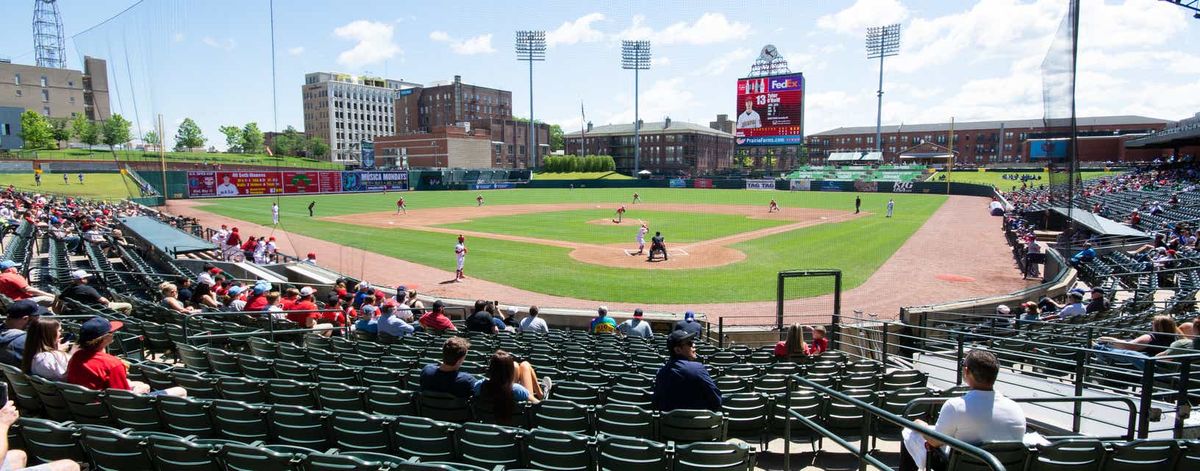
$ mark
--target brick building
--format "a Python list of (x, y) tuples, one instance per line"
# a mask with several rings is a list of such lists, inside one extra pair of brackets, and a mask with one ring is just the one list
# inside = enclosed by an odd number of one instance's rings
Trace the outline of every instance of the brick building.
[[(966, 165), (979, 165), (1029, 162), (1029, 140), (1046, 137), (1050, 133), (1060, 133), (1068, 130), (1060, 128), (1045, 129), (1041, 118), (997, 121), (954, 122), (954, 150), (958, 153), (957, 162)], [(1076, 120), (1080, 137), (1079, 160), (1087, 162), (1142, 160), (1141, 153), (1125, 155), (1122, 142), (1135, 137), (1163, 129), (1169, 121), (1148, 117), (1127, 115), (1121, 116), (1082, 117)], [(824, 163), (830, 153), (875, 150), (875, 126), (861, 126), (839, 128), (810, 135), (806, 139), (812, 163)], [(906, 124), (881, 127), (883, 159), (884, 163), (895, 163), (899, 153), (925, 141), (948, 147), (950, 123)]]
[(416, 132), (428, 132), (437, 127), (454, 125), (479, 119), (512, 118), (512, 92), (463, 83), (460, 76), (456, 75), (451, 83), (415, 88), (400, 95), (396, 100), (396, 119), (395, 130), (396, 134), (404, 134)]
[[(734, 147), (733, 134), (692, 123), (672, 121), (668, 118), (662, 122), (643, 123), (640, 132), (641, 147), (640, 168), (659, 174), (670, 175), (702, 175), (731, 167)], [(617, 171), (628, 174), (634, 170), (635, 139), (633, 123), (591, 127), (585, 132), (575, 132), (564, 135), (566, 153), (577, 155), (610, 155), (615, 159)]]
[(20, 147), (20, 139), (13, 137), (19, 133), (19, 119), (14, 122), (8, 117), (13, 109), (32, 110), (52, 118), (70, 118), (81, 114), (94, 121), (102, 121), (111, 117), (106, 62), (101, 59), (85, 56), (82, 70), (51, 68), (16, 64), (0, 59), (0, 107), (10, 110), (2, 115), (9, 132), (0, 144), (0, 148), (10, 149)]

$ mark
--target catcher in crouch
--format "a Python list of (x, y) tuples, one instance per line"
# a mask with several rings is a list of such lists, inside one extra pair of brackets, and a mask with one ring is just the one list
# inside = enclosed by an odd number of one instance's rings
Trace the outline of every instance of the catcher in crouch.
[(667, 249), (666, 250), (664, 239), (660, 232), (656, 231), (655, 235), (651, 240), (651, 245), (647, 261), (652, 262), (655, 260), (655, 254), (660, 252), (664, 261), (668, 260)]

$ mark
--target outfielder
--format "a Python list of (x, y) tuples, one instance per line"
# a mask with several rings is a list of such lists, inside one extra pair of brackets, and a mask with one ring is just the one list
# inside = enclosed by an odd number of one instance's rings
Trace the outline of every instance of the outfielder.
[(893, 214), (894, 206), (894, 201), (893, 199), (889, 199), (889, 200), (886, 207), (886, 216), (887, 218), (891, 218)]
[(623, 220), (623, 214), (625, 213), (626, 209), (624, 205), (621, 205), (616, 211), (616, 218), (612, 220), (615, 223), (621, 223)]
[(641, 201), (640, 198), (640, 196), (636, 191), (633, 195), (632, 204), (635, 204)]
[(273, 225), (279, 225), (279, 206), (277, 202), (272, 204), (272, 215)]
[(465, 237), (461, 233), (458, 237), (458, 242), (455, 248), (455, 252), (457, 260), (457, 266), (455, 282), (465, 279), (464, 271), (465, 259), (467, 253), (467, 249), (465, 245)]
[(645, 237), (648, 232), (648, 227), (646, 223), (642, 223), (638, 231), (636, 240), (638, 245), (638, 251), (632, 255), (640, 255), (644, 254), (645, 241)]
[(402, 211), (406, 215), (406, 203), (403, 197), (401, 197), (397, 200), (396, 205), (397, 209), (396, 210), (396, 214), (401, 214)]

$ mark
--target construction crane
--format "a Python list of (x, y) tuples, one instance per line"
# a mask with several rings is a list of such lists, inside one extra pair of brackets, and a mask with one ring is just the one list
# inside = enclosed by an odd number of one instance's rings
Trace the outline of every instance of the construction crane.
[(32, 26), (35, 44), (36, 65), (40, 67), (57, 68), (65, 68), (66, 57), (64, 36), (61, 18), (56, 0), (34, 0), (35, 6)]

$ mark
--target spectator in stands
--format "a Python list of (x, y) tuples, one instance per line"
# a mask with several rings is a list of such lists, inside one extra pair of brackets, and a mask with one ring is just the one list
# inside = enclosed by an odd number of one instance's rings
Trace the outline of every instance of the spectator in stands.
[(407, 304), (412, 310), (411, 312), (413, 316), (422, 316), (425, 311), (425, 306), (423, 302), (419, 300), (417, 291), (413, 290), (407, 290), (407, 301), (403, 304)]
[[(444, 343), (442, 349), (442, 356), (440, 364), (430, 364), (423, 367), (419, 380), (420, 387), (422, 392), (438, 392), (450, 394), (462, 398), (473, 396), (476, 380), (472, 375), (459, 371), (467, 355), (470, 345), (469, 341), (457, 336), (448, 338)], [(435, 313), (438, 309), (435, 303)]]
[(289, 313), (286, 315), (287, 319), (305, 328), (313, 328), (317, 327), (320, 317), (317, 311), (318, 307), (313, 300), (316, 291), (310, 287), (302, 287), (299, 292), (297, 300), (290, 306)]
[(1098, 352), (1097, 359), (1103, 363), (1110, 363), (1118, 357), (1112, 355), (1120, 355), (1131, 362), (1138, 370), (1144, 369), (1144, 358), (1155, 356), (1165, 351), (1178, 339), (1184, 336), (1183, 332), (1178, 327), (1173, 317), (1166, 315), (1158, 315), (1151, 320), (1152, 332), (1137, 337), (1128, 341), (1106, 336), (1098, 338), (1093, 348)]
[(192, 295), (192, 303), (201, 306), (215, 308), (221, 308), (220, 304), (217, 302), (215, 293), (213, 291), (215, 281), (210, 273), (200, 273)]
[(701, 336), (703, 333), (703, 327), (700, 323), (696, 321), (694, 312), (690, 311), (686, 311), (683, 319), (675, 323), (672, 330), (682, 330), (688, 333), (690, 333), (697, 337)]
[(55, 312), (63, 312), (63, 301), (68, 300), (89, 306), (108, 308), (129, 315), (132, 311), (132, 304), (120, 302), (113, 302), (104, 297), (94, 288), (88, 285), (88, 280), (93, 276), (84, 270), (76, 270), (70, 273), (75, 283), (62, 291), (56, 300)]
[(1096, 259), (1097, 253), (1093, 247), (1091, 242), (1085, 242), (1082, 250), (1073, 256), (1071, 258), (1069, 262), (1072, 266), (1077, 268), (1082, 265), (1090, 262)]
[(168, 282), (163, 282), (158, 286), (163, 297), (159, 304), (165, 308), (187, 315), (198, 311), (193, 308), (185, 306), (178, 298), (179, 289), (175, 284)]
[(305, 260), (300, 263), (305, 263), (311, 265), (316, 265), (316, 254), (313, 252), (309, 252), (307, 255)]
[(680, 409), (701, 409), (720, 412), (722, 401), (720, 391), (702, 363), (696, 361), (695, 335), (682, 330), (675, 330), (668, 336), (667, 343), (670, 357), (664, 366), (657, 372), (653, 389), (653, 404), (655, 409), (664, 412)]
[(381, 309), (371, 305), (371, 309), (366, 309), (366, 304), (363, 309), (355, 312), (352, 307), (347, 307), (346, 312), (346, 317), (354, 319), (353, 325), (356, 332), (361, 332), (369, 334), (373, 336), (378, 334), (379, 326), (379, 322), (381, 318)]
[(29, 284), (28, 280), (20, 273), (18, 269), (21, 265), (11, 260), (5, 260), (0, 263), (0, 293), (8, 297), (14, 301), (25, 299), (31, 299), (40, 304), (48, 306), (54, 302), (54, 295), (38, 289)]
[(829, 342), (826, 336), (826, 329), (822, 326), (812, 326), (812, 341), (805, 346), (805, 353), (810, 356), (817, 356), (829, 350)]
[(493, 334), (499, 333), (496, 325), (493, 321), (493, 317), (491, 313), (487, 311), (487, 307), (488, 303), (482, 300), (476, 300), (474, 308), (475, 312), (466, 319), (466, 330), (469, 331)]
[(70, 344), (62, 342), (61, 329), (61, 324), (51, 317), (34, 317), (29, 323), (26, 342), (22, 357), (21, 366), (22, 373), (39, 376), (54, 381), (61, 381), (65, 379), (66, 370), (69, 359)]
[(1044, 296), (1038, 301), (1038, 305), (1042, 314), (1047, 315), (1052, 314), (1058, 311), (1063, 306), (1058, 303), (1048, 296)]
[(246, 299), (246, 303), (242, 310), (249, 311), (266, 311), (270, 304), (267, 295), (272, 290), (272, 285), (268, 282), (264, 280), (258, 280), (255, 284), (249, 291)]
[(1082, 290), (1072, 290), (1068, 295), (1068, 304), (1062, 307), (1055, 312), (1042, 318), (1043, 321), (1064, 320), (1068, 320), (1072, 318), (1086, 314), (1086, 307), (1082, 304), (1083, 294)]
[(300, 297), (300, 291), (295, 288), (287, 288), (283, 293), (279, 301), (280, 309), (286, 311), (290, 311), (296, 302), (298, 302)]
[(1159, 232), (1154, 234), (1154, 239), (1152, 243), (1143, 245), (1130, 254), (1136, 255), (1162, 247), (1167, 247), (1166, 233)]
[(286, 314), (281, 305), (281, 294), (277, 291), (273, 291), (267, 294), (267, 300), (268, 306), (266, 310), (271, 313), (272, 317), (279, 319), (286, 319)]
[(1023, 275), (1023, 279), (1031, 278), (1036, 278), (1040, 276), (1040, 271), (1037, 265), (1045, 263), (1045, 254), (1034, 236), (1031, 234), (1025, 237), (1025, 247), (1026, 251), (1025, 260), (1025, 269)]
[(421, 317), (419, 323), (424, 329), (435, 332), (450, 331), (457, 331), (457, 329), (446, 315), (444, 311), (445, 306), (443, 301), (438, 300), (433, 302), (432, 311)]
[(356, 308), (360, 307), (372, 293), (372, 287), (370, 283), (364, 281), (357, 285), (355, 294), (353, 298), (352, 305)]
[(615, 320), (608, 315), (608, 310), (606, 306), (599, 306), (597, 310), (597, 316), (590, 323), (589, 331), (594, 334), (610, 334), (616, 332), (617, 328), (617, 324)]
[(232, 284), (225, 292), (225, 294), (222, 298), (227, 311), (234, 312), (245, 310), (246, 301), (244, 295), (245, 287), (239, 284)]
[(803, 338), (803, 326), (798, 323), (789, 326), (784, 340), (777, 342), (774, 348), (774, 355), (778, 358), (792, 358), (795, 356), (806, 356), (807, 346)]
[(543, 390), (548, 390), (550, 386), (549, 378), (545, 378), (546, 385), (539, 384), (533, 368), (529, 362), (517, 362), (513, 356), (504, 350), (497, 350), (490, 359), (487, 370), (487, 378), (474, 383), (473, 392), (477, 398), (491, 402), (497, 423), (503, 425), (512, 425), (515, 406), (517, 402), (527, 402), (535, 404), (545, 398)]
[(503, 322), (506, 331), (515, 332), (518, 326), (518, 322), (516, 317), (520, 310), (515, 306), (510, 306), (503, 311)]
[(7, 308), (7, 316), (4, 330), (0, 335), (0, 362), (14, 367), (21, 367), (27, 336), (27, 328), (30, 323), (41, 316), (51, 314), (45, 308), (30, 300), (22, 300), (10, 304)]
[[(999, 364), (994, 354), (983, 350), (971, 350), (965, 355), (961, 366), (963, 380), (970, 389), (964, 396), (948, 399), (940, 410), (939, 418), (932, 428), (940, 433), (970, 444), (981, 445), (992, 442), (1009, 441), (1020, 442), (1024, 437), (1026, 426), (1026, 418), (1020, 406), (993, 389), (999, 373)], [(919, 468), (912, 458), (913, 451), (902, 445), (900, 471), (914, 471)], [(941, 453), (942, 442), (929, 436), (924, 436), (925, 446), (929, 453)], [(927, 423), (919, 419), (913, 422), (928, 427)], [(905, 429), (905, 437), (914, 431)]]
[(505, 322), (502, 314), (499, 308), (499, 301), (495, 301), (491, 302), (485, 302), (484, 308), (492, 317), (492, 322), (498, 332), (508, 330), (508, 326)]
[(28, 457), (23, 450), (9, 449), (8, 442), (11, 426), (19, 419), (19, 413), (13, 401), (9, 401), (0, 408), (0, 457), (3, 461), (0, 470), (6, 471), (13, 470), (42, 471), (80, 471), (80, 465), (69, 459), (61, 459), (31, 467), (26, 467)]
[(642, 308), (636, 308), (631, 319), (624, 321), (618, 327), (618, 331), (625, 336), (647, 338), (653, 338), (653, 332), (650, 324), (643, 319), (644, 314)]
[(1034, 321), (1038, 321), (1042, 318), (1038, 304), (1029, 300), (1021, 305), (1023, 310), (1017, 322), (1018, 327), (1019, 327)]
[(549, 330), (548, 326), (544, 319), (543, 319), (538, 316), (539, 312), (539, 307), (535, 305), (530, 307), (528, 316), (521, 321), (519, 327), (519, 331), (525, 333), (535, 333), (548, 334)]
[(1168, 348), (1154, 356), (1169, 356), (1185, 354), (1193, 354), (1200, 350), (1200, 319), (1199, 315), (1190, 322), (1186, 322), (1179, 325), (1180, 334), (1178, 338), (1170, 344)]
[(1085, 310), (1087, 314), (1100, 313), (1107, 312), (1110, 308), (1109, 303), (1106, 297), (1104, 288), (1098, 286), (1092, 288), (1090, 294), (1090, 299)]
[(127, 377), (127, 367), (122, 360), (106, 352), (106, 347), (113, 342), (113, 333), (122, 327), (124, 323), (117, 321), (110, 321), (102, 317), (96, 316), (81, 324), (79, 336), (79, 350), (72, 355), (68, 363), (65, 381), (95, 390), (116, 389), (131, 391), (138, 394), (167, 395), (182, 397), (188, 395), (182, 387), (173, 387), (158, 391), (151, 391), (150, 386), (138, 381), (129, 381)]
[(415, 328), (412, 324), (413, 314), (409, 307), (403, 304), (387, 301), (380, 309), (381, 313), (378, 322), (378, 332), (396, 338), (400, 338), (411, 335), (415, 332)]
[(181, 277), (178, 282), (178, 290), (177, 299), (183, 303), (190, 303), (193, 295), (193, 283), (191, 279), (186, 277)]

